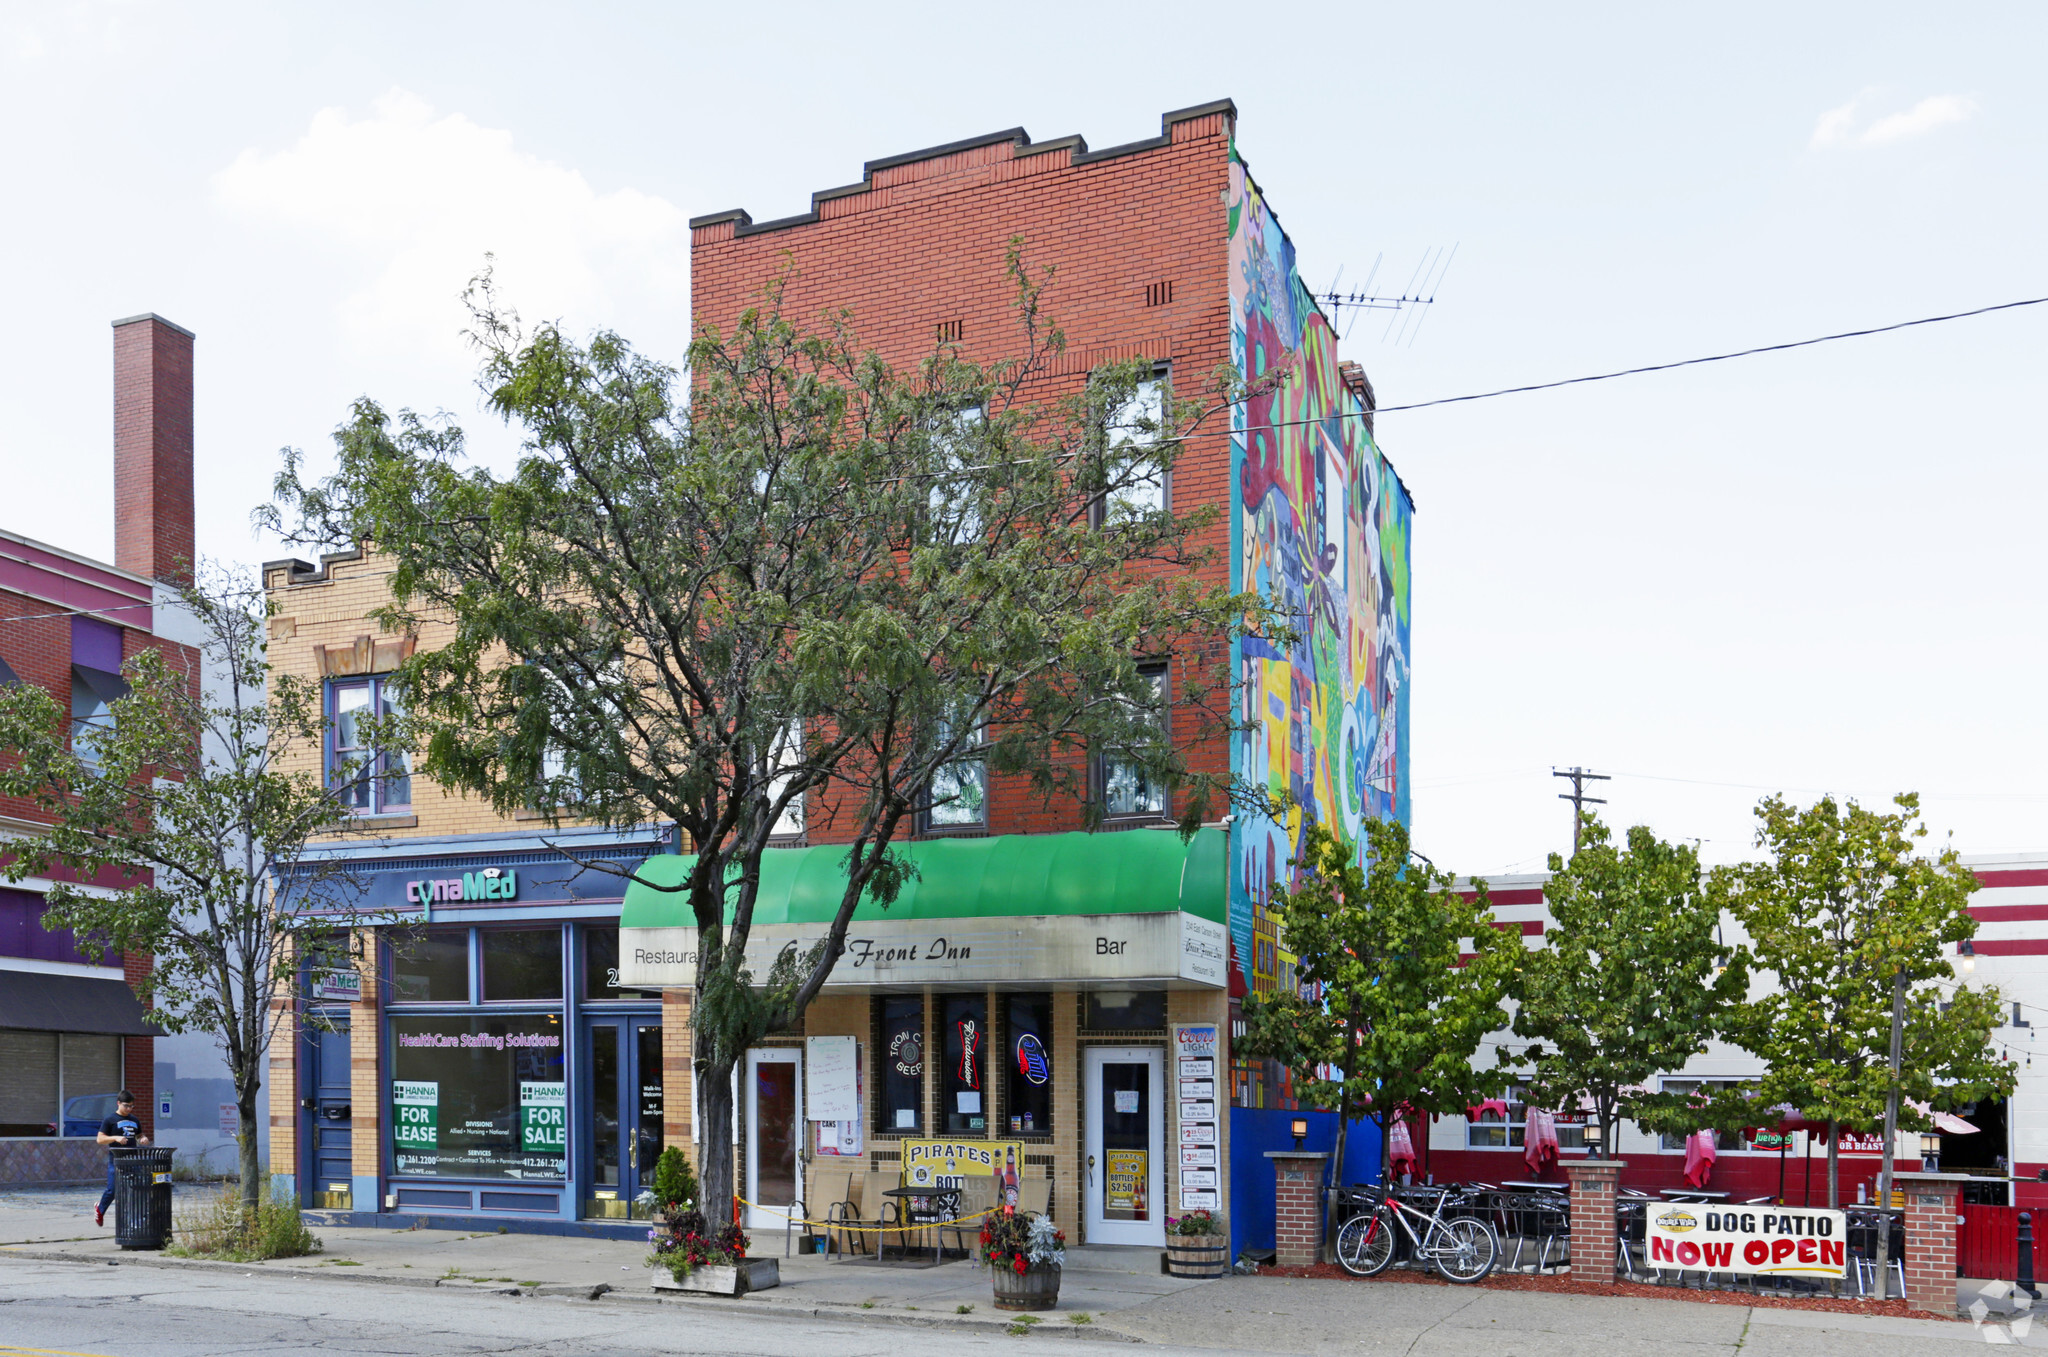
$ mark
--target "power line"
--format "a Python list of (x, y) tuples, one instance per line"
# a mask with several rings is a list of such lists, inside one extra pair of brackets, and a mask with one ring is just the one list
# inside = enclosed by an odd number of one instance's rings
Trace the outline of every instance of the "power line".
[(1416, 410), (1651, 373), (1781, 351), (1989, 314), (2005, 310), (2048, 304), (2048, 297), (2038, 297), (1800, 340), (1753, 347), (1737, 351), (1572, 378), (1392, 406), (1380, 406), (1369, 412), (1335, 412), (1323, 418), (1285, 421), (1239, 429), (1232, 432), (1248, 432), (1326, 423), (1328, 419), (1370, 419), (1379, 414)]

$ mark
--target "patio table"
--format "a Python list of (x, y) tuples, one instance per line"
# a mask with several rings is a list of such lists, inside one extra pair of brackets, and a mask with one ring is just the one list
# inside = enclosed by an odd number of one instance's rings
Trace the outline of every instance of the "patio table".
[[(883, 1195), (896, 1200), (897, 1206), (897, 1222), (906, 1232), (900, 1245), (902, 1261), (909, 1262), (908, 1230), (920, 1227), (932, 1227), (958, 1218), (961, 1189), (906, 1186), (886, 1190)], [(934, 1256), (931, 1266), (937, 1266), (943, 1260), (939, 1230), (933, 1228)], [(879, 1261), (881, 1250), (878, 1246), (877, 1255)]]

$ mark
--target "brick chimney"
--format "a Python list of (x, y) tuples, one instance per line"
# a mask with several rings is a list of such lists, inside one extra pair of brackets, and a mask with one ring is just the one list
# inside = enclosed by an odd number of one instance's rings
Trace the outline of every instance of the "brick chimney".
[(1338, 363), (1339, 374), (1346, 388), (1360, 400), (1366, 412), (1364, 422), (1368, 435), (1374, 432), (1373, 412), (1377, 409), (1374, 390), (1362, 366), (1355, 361), (1343, 360)]
[(189, 581), (195, 554), (194, 471), (194, 333), (151, 313), (114, 321), (115, 564), (123, 569), (165, 581)]

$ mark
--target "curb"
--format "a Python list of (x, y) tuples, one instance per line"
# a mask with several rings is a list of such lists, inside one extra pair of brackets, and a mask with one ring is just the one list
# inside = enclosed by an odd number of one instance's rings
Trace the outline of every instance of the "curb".
[[(534, 1287), (457, 1278), (407, 1277), (320, 1266), (284, 1266), (175, 1258), (138, 1251), (126, 1257), (97, 1257), (53, 1250), (0, 1246), (0, 1260), (14, 1258), (92, 1266), (136, 1266), (233, 1274), (459, 1291), (479, 1295), (557, 1299), (705, 1309), (756, 1316), (840, 1320), (986, 1333), (1005, 1332), (1022, 1318), (1007, 1312), (967, 1315), (906, 1311), (879, 1306), (869, 1309), (850, 1303), (768, 1299), (770, 1292), (758, 1293), (756, 1298), (729, 1298), (691, 1294), (661, 1295), (616, 1289), (608, 1283), (574, 1284), (549, 1283)], [(1056, 1312), (1029, 1326), (1029, 1333), (1137, 1344), (1144, 1340), (1095, 1324), (1075, 1325)]]

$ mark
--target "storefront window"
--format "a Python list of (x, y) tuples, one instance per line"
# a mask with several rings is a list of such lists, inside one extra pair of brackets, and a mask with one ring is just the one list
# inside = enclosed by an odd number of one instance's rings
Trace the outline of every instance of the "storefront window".
[(393, 1170), (397, 1175), (526, 1180), (563, 1178), (566, 1164), (568, 1106), (560, 1015), (509, 1015), (500, 1017), (400, 1017), (392, 1019), (391, 1095)]
[(941, 1108), (944, 1130), (949, 1133), (985, 1132), (987, 1125), (986, 1084), (988, 1029), (985, 996), (978, 995), (948, 995), (943, 1002), (941, 1039), (944, 1047)]
[(1048, 1134), (1052, 1129), (1052, 997), (1048, 993), (1007, 995), (1003, 998), (1007, 1054), (1005, 1110), (1010, 1134)]
[(618, 982), (620, 935), (617, 925), (590, 925), (583, 929), (584, 951), (584, 998), (595, 1001), (660, 1000), (659, 990), (621, 989)]
[(563, 994), (561, 929), (552, 927), (544, 929), (488, 930), (480, 933), (485, 1001), (526, 1001), (559, 1000)]
[(393, 1002), (468, 1002), (470, 998), (468, 929), (458, 929), (411, 935), (400, 933), (393, 935)]
[(1163, 991), (1090, 991), (1085, 995), (1084, 1028), (1096, 1031), (1163, 1031), (1166, 1024), (1166, 997)]
[(877, 1000), (879, 1006), (876, 1050), (881, 1072), (878, 1079), (878, 1133), (916, 1136), (923, 1129), (922, 1096), (925, 1067), (925, 1002), (921, 996), (888, 996)]

